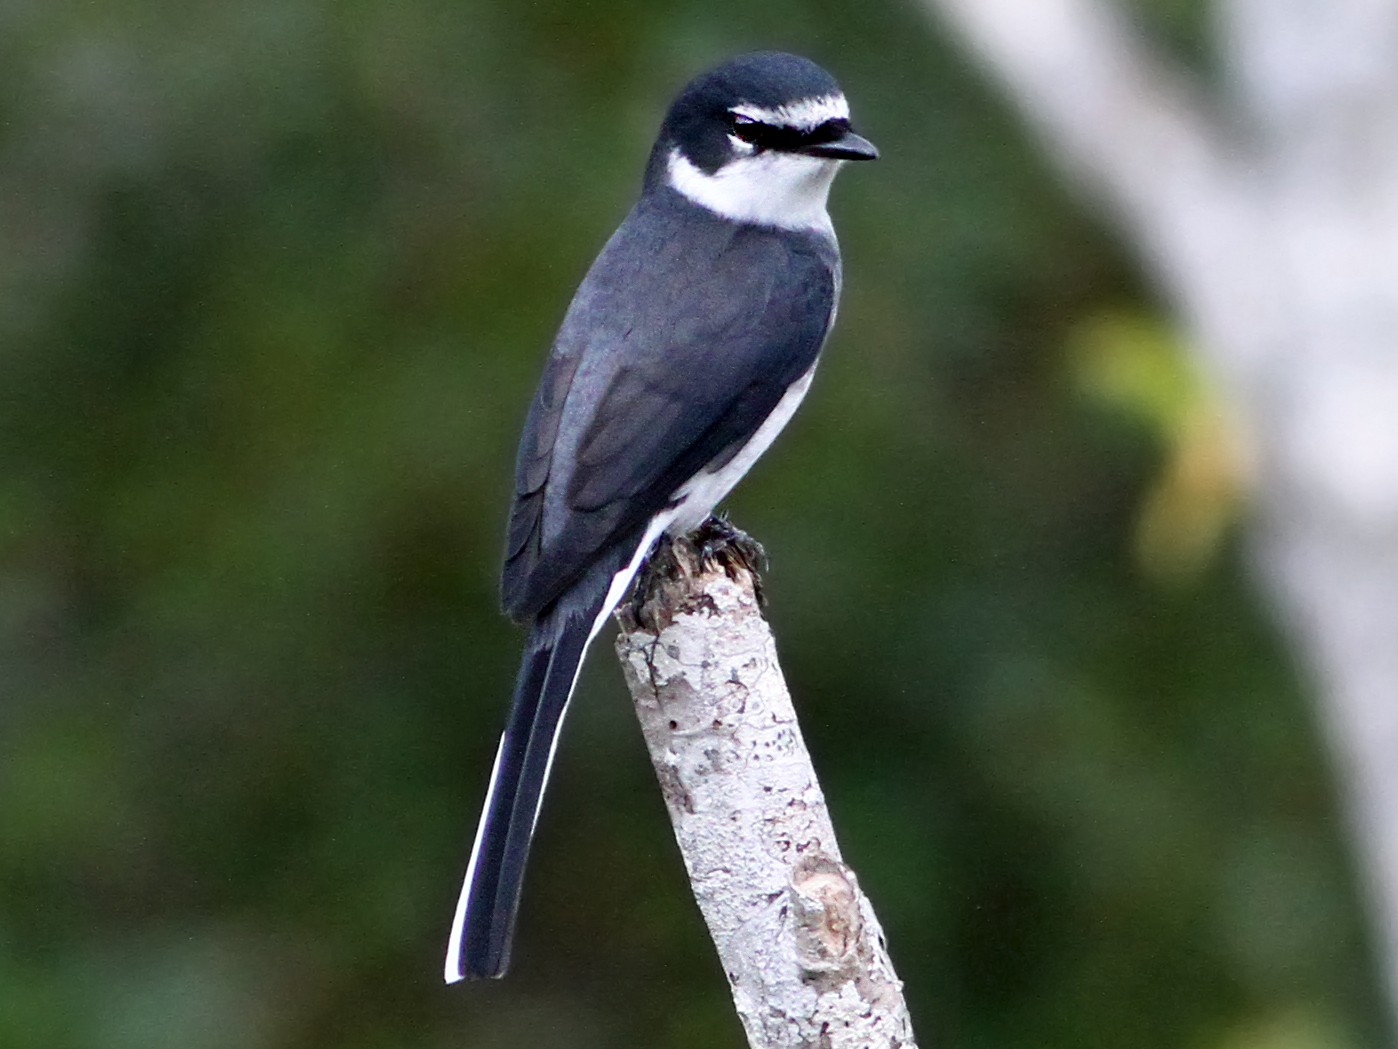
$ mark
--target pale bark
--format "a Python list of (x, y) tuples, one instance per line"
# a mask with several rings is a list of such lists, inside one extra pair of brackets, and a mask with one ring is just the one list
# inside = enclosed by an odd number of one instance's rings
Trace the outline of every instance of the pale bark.
[(1118, 8), (1102, 0), (919, 0), (969, 45), (1008, 89), (1054, 155), (1094, 200), (1104, 202), (1171, 300), (1205, 361), (1232, 394), (1254, 457), (1253, 561), (1315, 685), (1321, 720), (1328, 732), (1367, 883), (1391, 1007), (1398, 1016), (1398, 4), (1388, 0), (1221, 0), (1216, 6), (1226, 88), (1211, 98), (1154, 50)]
[(699, 907), (711, 933), (742, 1024), (753, 1049), (915, 1049), (908, 1012), (875, 913), (841, 854), (777, 659), (773, 637), (757, 603), (751, 573), (735, 563), (704, 565), (694, 549), (681, 540), (666, 568), (648, 574), (646, 599), (639, 612), (623, 607), (618, 652)]

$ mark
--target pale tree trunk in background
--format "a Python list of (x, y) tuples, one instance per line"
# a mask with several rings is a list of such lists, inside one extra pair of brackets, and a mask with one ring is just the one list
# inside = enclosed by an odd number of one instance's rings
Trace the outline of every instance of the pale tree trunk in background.
[(1343, 787), (1369, 894), (1390, 1006), (1398, 1016), (1398, 4), (1390, 0), (1219, 0), (1217, 26), (1225, 87), (1212, 96), (1155, 52), (1110, 0), (919, 0), (965, 42), (1003, 83), (1053, 154), (1093, 200), (1102, 200), (1168, 295), (1197, 345), (1237, 405), (1253, 452), (1255, 509), (1251, 533), (1254, 563), (1308, 667)]
[(698, 905), (707, 923), (752, 1049), (916, 1049), (907, 1008), (877, 919), (852, 870), (844, 864), (825, 803), (779, 666), (772, 634), (758, 606), (752, 575), (738, 562), (708, 563), (683, 539), (668, 557), (654, 557), (640, 585), (645, 597), (639, 611), (623, 604), (617, 648)]

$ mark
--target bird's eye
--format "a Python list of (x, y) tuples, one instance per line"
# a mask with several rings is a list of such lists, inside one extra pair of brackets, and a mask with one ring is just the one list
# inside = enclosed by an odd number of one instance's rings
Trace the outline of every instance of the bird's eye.
[(762, 135), (763, 125), (753, 118), (738, 114), (732, 114), (732, 132), (740, 139), (751, 144), (757, 144)]

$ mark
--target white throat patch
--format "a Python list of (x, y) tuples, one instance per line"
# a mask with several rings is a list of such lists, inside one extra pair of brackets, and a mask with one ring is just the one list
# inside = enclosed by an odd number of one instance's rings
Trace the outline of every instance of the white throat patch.
[(770, 151), (734, 158), (713, 174), (704, 173), (675, 147), (668, 158), (668, 180), (671, 186), (691, 201), (729, 220), (792, 229), (834, 232), (826, 207), (831, 185), (842, 161), (799, 154)]

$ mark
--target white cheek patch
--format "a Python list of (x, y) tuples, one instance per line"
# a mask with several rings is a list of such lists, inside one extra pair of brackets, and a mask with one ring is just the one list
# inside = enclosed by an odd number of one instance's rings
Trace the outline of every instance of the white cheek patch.
[(785, 126), (809, 131), (830, 120), (849, 120), (850, 110), (846, 99), (841, 93), (805, 99), (777, 107), (763, 107), (745, 103), (731, 107), (729, 112), (752, 119), (764, 124), (780, 127)]
[(830, 188), (841, 161), (798, 154), (771, 151), (738, 157), (710, 175), (698, 168), (676, 148), (671, 151), (668, 162), (669, 184), (688, 199), (721, 216), (734, 221), (791, 229), (823, 231), (833, 236), (833, 229), (826, 207)]

